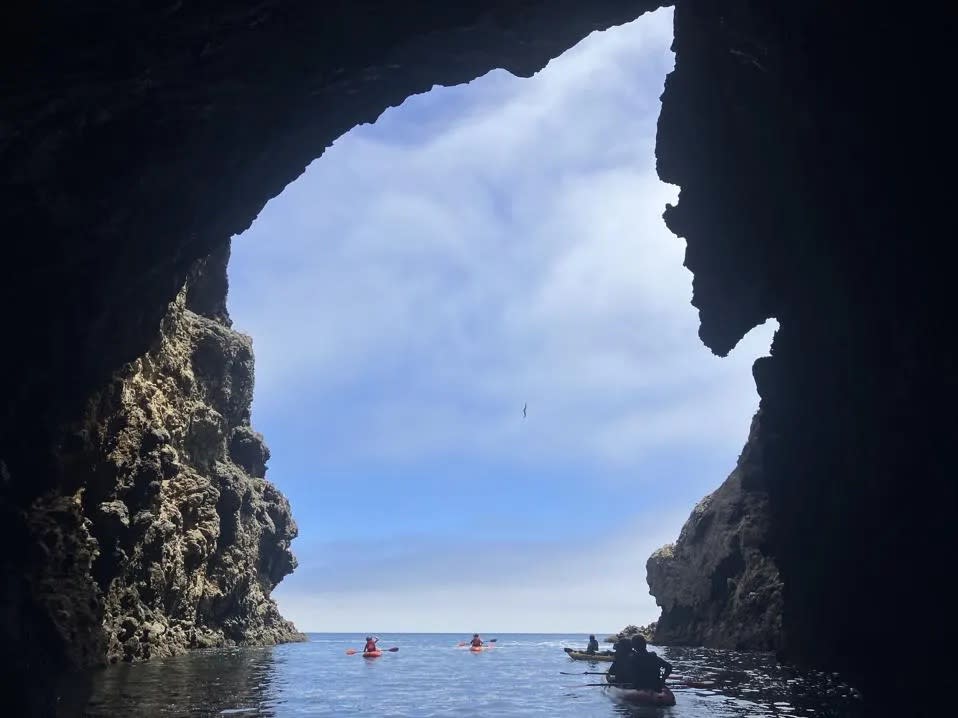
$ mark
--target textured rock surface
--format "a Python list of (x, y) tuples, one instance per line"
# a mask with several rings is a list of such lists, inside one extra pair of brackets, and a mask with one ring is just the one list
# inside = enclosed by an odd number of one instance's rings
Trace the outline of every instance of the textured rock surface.
[(703, 645), (708, 647), (746, 650), (776, 650), (781, 639), (782, 585), (778, 570), (769, 554), (769, 511), (761, 460), (761, 446), (757, 439), (761, 416), (755, 416), (749, 438), (734, 470), (719, 489), (703, 499), (693, 510), (677, 541), (656, 551), (646, 563), (649, 588), (663, 611), (653, 634), (657, 644)]
[(199, 264), (164, 316), (159, 342), (144, 356), (131, 363), (93, 403), (84, 427), (85, 450), (93, 465), (93, 480), (87, 483), (83, 501), (101, 552), (92, 570), (104, 594), (103, 630), (108, 660), (138, 660), (198, 647), (273, 643), (298, 639), (294, 626), (281, 617), (268, 592), (296, 566), (289, 546), (297, 531), (286, 499), (264, 478), (269, 451), (249, 424), (253, 385), (253, 356), (250, 338), (231, 330), (224, 306), (227, 252), (221, 251)]
[(249, 425), (253, 385), (253, 356), (250, 338), (231, 330), (225, 307), (227, 250), (223, 249), (195, 266), (187, 283), (167, 309), (158, 338), (146, 354), (120, 370), (111, 383), (90, 400), (84, 416), (66, 434), (59, 450), (62, 483), (70, 493), (49, 492), (33, 503), (26, 516), (40, 555), (30, 579), (32, 592), (69, 665), (77, 666), (171, 655), (189, 648), (274, 643), (301, 639), (292, 624), (281, 617), (268, 592), (296, 566), (289, 546), (297, 531), (287, 501), (264, 477), (269, 450)]
[[(772, 356), (755, 366), (763, 417), (760, 436), (770, 513), (770, 548), (783, 578), (783, 653), (872, 682), (865, 694), (902, 693), (922, 701), (919, 672), (944, 650), (954, 619), (944, 610), (931, 630), (912, 632), (911, 652), (922, 659), (889, 676), (881, 627), (908, 607), (936, 605), (950, 590), (956, 497), (954, 437), (958, 432), (958, 353), (951, 335), (954, 320), (951, 182), (937, 179), (955, 164), (955, 118), (947, 103), (952, 82), (953, 9), (947, 2), (911, 7), (827, 1), (678, 0), (675, 18), (676, 68), (666, 84), (656, 152), (661, 177), (682, 187), (680, 202), (665, 215), (670, 228), (686, 239), (703, 341), (722, 355), (756, 322), (773, 315), (781, 322)], [(15, 4), (1, 30), (0, 175), (2, 191), (4, 351), (0, 352), (0, 599), (0, 652), (9, 682), (24, 689), (6, 696), (11, 715), (50, 705), (55, 695), (47, 679), (85, 656), (64, 641), (87, 632), (89, 605), (59, 606), (75, 617), (58, 628), (35, 589), (51, 582), (81, 594), (91, 528), (68, 506), (91, 476), (59, 459), (85, 439), (61, 435), (113, 373), (148, 350), (167, 307), (182, 286), (190, 266), (247, 225), (263, 205), (342, 132), (431, 85), (466, 81), (496, 66), (527, 75), (592, 30), (635, 17), (654, 3), (624, 1), (522, 0), (446, 3), (315, 2), (153, 3), (94, 8), (59, 1)], [(122, 528), (124, 513), (117, 505), (104, 508), (103, 519)], [(63, 553), (49, 554), (64, 526), (73, 526)]]

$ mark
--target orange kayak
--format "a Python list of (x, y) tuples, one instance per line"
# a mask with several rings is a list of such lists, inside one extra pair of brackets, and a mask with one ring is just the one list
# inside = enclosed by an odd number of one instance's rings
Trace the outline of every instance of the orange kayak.
[(486, 647), (478, 646), (470, 646), (470, 651), (473, 652), (482, 652), (485, 648)]
[(363, 652), (362, 656), (365, 658), (377, 658), (382, 655), (382, 651), (378, 650), (374, 651), (368, 652)]

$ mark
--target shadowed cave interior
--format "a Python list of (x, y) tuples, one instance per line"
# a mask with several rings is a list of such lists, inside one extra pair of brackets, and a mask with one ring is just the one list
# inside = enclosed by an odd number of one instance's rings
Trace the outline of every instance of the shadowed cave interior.
[[(0, 375), (0, 523), (3, 533), (2, 651), (14, 714), (53, 714), (59, 675), (118, 656), (202, 645), (287, 640), (296, 636), (265, 595), (295, 565), (288, 544), (296, 532), (286, 501), (262, 476), (268, 450), (249, 425), (252, 354), (225, 314), (225, 267), (229, 237), (244, 230), (263, 206), (342, 133), (435, 84), (464, 83), (497, 66), (527, 77), (591, 31), (627, 22), (660, 4), (634, 0), (429, 3), (267, 2), (196, 6), (168, 3), (82, 8), (62, 2), (19, 8), (4, 32), (2, 128), (5, 338)], [(910, 689), (948, 632), (946, 553), (954, 534), (955, 355), (952, 345), (948, 200), (938, 176), (950, 167), (953, 117), (942, 108), (950, 70), (948, 10), (929, 6), (892, 13), (868, 3), (679, 0), (675, 5), (675, 69), (667, 78), (655, 149), (660, 178), (681, 187), (680, 201), (664, 213), (670, 230), (685, 239), (704, 344), (724, 356), (749, 329), (773, 316), (780, 324), (771, 353), (753, 367), (761, 403), (740, 475), (760, 479), (768, 503), (767, 549), (781, 575), (781, 657), (842, 673), (860, 685), (874, 713), (887, 708), (873, 697)], [(888, 625), (906, 619), (912, 664), (887, 672)]]

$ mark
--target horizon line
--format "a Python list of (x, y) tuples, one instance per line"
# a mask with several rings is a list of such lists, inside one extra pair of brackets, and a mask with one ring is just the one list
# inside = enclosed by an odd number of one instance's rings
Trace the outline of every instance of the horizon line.
[[(361, 631), (326, 631), (320, 630), (298, 629), (300, 633), (307, 634), (344, 635), (356, 635), (360, 634), (369, 635), (380, 633), (385, 634), (430, 635), (471, 635), (477, 632), (472, 630), (460, 631)], [(478, 633), (505, 635), (597, 635), (607, 632), (585, 631), (502, 631), (486, 630), (488, 631), (478, 631)], [(605, 635), (614, 635), (619, 631), (610, 631)]]

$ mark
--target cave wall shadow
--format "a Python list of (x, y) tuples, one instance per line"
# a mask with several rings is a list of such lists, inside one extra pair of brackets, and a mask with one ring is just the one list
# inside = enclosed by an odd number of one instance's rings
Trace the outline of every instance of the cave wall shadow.
[[(786, 656), (857, 675), (872, 695), (898, 691), (930, 705), (935, 698), (911, 691), (921, 666), (886, 672), (885, 620), (933, 597), (948, 597), (953, 536), (956, 357), (951, 331), (950, 181), (940, 178), (954, 155), (953, 116), (942, 108), (950, 83), (951, 9), (931, 5), (894, 14), (863, 1), (756, 3), (745, 0), (680, 0), (675, 9), (675, 70), (667, 79), (656, 150), (661, 178), (683, 187), (678, 205), (665, 213), (670, 228), (685, 239), (704, 343), (724, 355), (749, 328), (774, 315), (781, 324), (770, 356), (753, 370), (762, 400), (764, 461), (775, 528), (772, 546), (785, 581)], [(388, 9), (372, 2), (129, 7), (83, 10), (65, 3), (20, 9), (2, 37), (5, 124), (0, 139), (3, 186), (5, 349), (0, 356), (0, 511), (5, 551), (0, 641), (9, 676), (22, 687), (23, 712), (50, 710), (51, 693), (38, 665), (55, 672), (77, 659), (52, 636), (31, 596), (38, 580), (71, 581), (50, 569), (30, 529), (32, 502), (69, 482), (59, 449), (73, 441), (84, 402), (123, 363), (144, 352), (192, 263), (246, 228), (261, 207), (339, 135), (431, 85), (468, 81), (497, 66), (526, 76), (593, 30), (629, 21), (659, 2), (545, 0), (473, 2), (438, 7), (423, 0)], [(912, 648), (925, 660), (941, 654), (953, 617), (918, 617)], [(77, 651), (92, 651), (97, 632), (90, 628)]]

